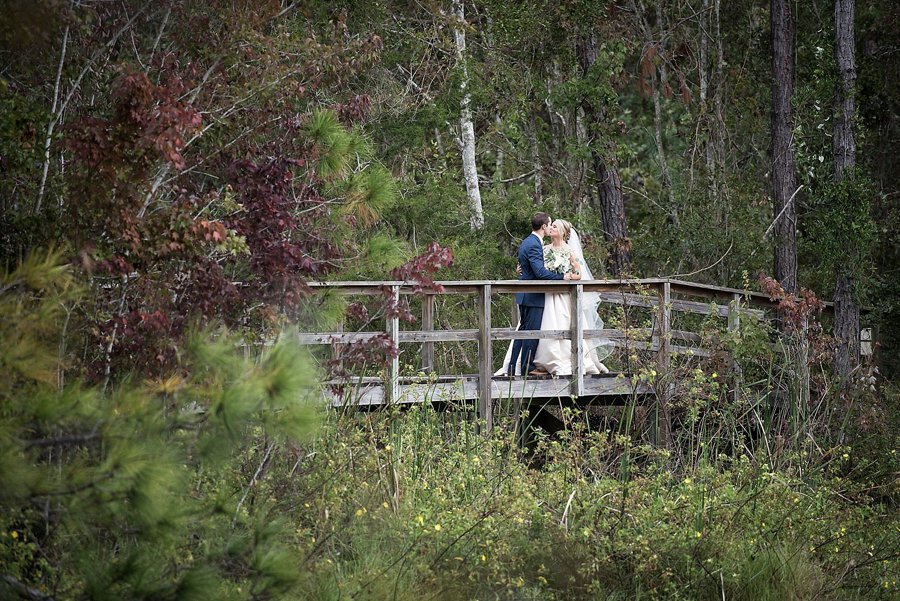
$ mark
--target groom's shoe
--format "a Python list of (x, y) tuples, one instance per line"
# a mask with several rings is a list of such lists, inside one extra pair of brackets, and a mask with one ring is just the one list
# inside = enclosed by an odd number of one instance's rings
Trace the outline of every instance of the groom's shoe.
[(535, 369), (529, 372), (528, 371), (528, 375), (534, 377), (548, 376), (551, 375), (547, 372), (541, 369)]

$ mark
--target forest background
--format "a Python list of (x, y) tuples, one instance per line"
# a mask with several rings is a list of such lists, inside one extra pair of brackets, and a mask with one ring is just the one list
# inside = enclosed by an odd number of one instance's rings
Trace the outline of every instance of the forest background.
[[(0, 592), (24, 598), (634, 598), (890, 598), (897, 593), (897, 400), (900, 222), (896, 145), (900, 136), (900, 8), (888, 0), (855, 6), (853, 79), (848, 77), (836, 10), (854, 3), (693, 0), (593, 2), (252, 2), (7, 0), (0, 21), (0, 259), (3, 265), (0, 438)], [(687, 371), (675, 448), (657, 449), (624, 417), (600, 428), (578, 412), (562, 415), (567, 430), (522, 448), (513, 424), (483, 438), (469, 422), (422, 411), (356, 416), (323, 415), (312, 407), (321, 368), (289, 342), (291, 324), (333, 323), (345, 313), (361, 324), (403, 307), (323, 304), (310, 298), (304, 282), (322, 279), (509, 279), (515, 266), (514, 252), (535, 209), (575, 222), (596, 276), (671, 276), (741, 289), (768, 286), (759, 274), (773, 275), (788, 290), (810, 289), (823, 300), (842, 293), (876, 335), (875, 356), (841, 365), (842, 345), (822, 332), (782, 332), (802, 348), (812, 381), (791, 415), (736, 405), (712, 364)], [(748, 327), (729, 347), (759, 379), (755, 390), (773, 390), (794, 402), (793, 372), (756, 343), (773, 333)], [(357, 348), (340, 365), (376, 366), (397, 351), (386, 344)], [(467, 357), (450, 352), (441, 361), (455, 369)], [(849, 130), (855, 146), (852, 162), (841, 145)]]

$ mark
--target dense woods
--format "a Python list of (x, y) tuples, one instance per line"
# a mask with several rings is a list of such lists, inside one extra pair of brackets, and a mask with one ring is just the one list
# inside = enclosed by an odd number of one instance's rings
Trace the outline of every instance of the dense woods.
[[(306, 1), (272, 0), (7, 0), (0, 10), (0, 597), (16, 599), (893, 599), (900, 590), (899, 458), (900, 265), (900, 5), (893, 1), (543, 0)], [(601, 418), (573, 408), (559, 411), (560, 433), (529, 432), (501, 410), (490, 436), (465, 410), (439, 413), (426, 406), (361, 414), (324, 410), (319, 382), (330, 375), (376, 374), (399, 353), (387, 336), (331, 354), (301, 350), (296, 329), (416, 319), (389, 291), (367, 305), (311, 295), (308, 281), (405, 279), (431, 291), (439, 280), (514, 279), (516, 248), (537, 209), (574, 222), (596, 278), (660, 276), (763, 292), (781, 303), (775, 326), (745, 320), (730, 335), (712, 335), (726, 354), (638, 378), (679, 378), (672, 446), (655, 445), (628, 409)], [(473, 353), (460, 345), (438, 351), (437, 365), (457, 373), (470, 367)], [(462, 303), (442, 308), (436, 320), (470, 319)]]

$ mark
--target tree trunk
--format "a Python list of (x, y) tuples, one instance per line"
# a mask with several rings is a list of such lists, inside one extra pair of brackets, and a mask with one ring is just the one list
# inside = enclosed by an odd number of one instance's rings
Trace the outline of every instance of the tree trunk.
[(462, 0), (454, 0), (453, 4), (455, 16), (457, 20), (453, 27), (458, 60), (462, 69), (461, 88), (462, 95), (460, 117), (460, 147), (462, 158), (464, 176), (470, 212), (470, 225), (473, 232), (482, 229), (484, 225), (484, 218), (479, 186), (475, 154), (475, 136), (470, 107), (470, 96), (468, 90), (468, 74), (466, 62), (466, 46), (464, 6)]
[[(725, 85), (724, 70), (725, 65), (723, 37), (721, 30), (721, 21), (720, 16), (721, 0), (714, 0), (714, 12), (716, 47), (716, 62), (714, 98), (716, 123), (714, 141), (717, 159), (720, 165), (724, 165), (726, 135), (727, 135), (724, 104)], [(726, 188), (724, 177), (718, 177), (717, 194)]]
[(855, 103), (854, 92), (856, 77), (854, 43), (854, 0), (835, 0), (835, 18), (836, 32), (835, 47), (840, 79), (837, 90), (836, 103), (837, 112), (834, 129), (833, 146), (835, 165), (835, 176), (838, 181), (842, 179), (846, 170), (855, 166), (856, 151), (853, 124), (855, 116)]
[[(657, 0), (655, 7), (656, 25), (655, 29), (650, 26), (645, 17), (646, 8), (641, 0), (632, 1), (631, 6), (644, 39), (644, 48), (645, 56), (653, 52), (659, 59), (659, 64), (651, 67), (651, 78), (652, 98), (654, 109), (654, 139), (656, 147), (662, 186), (667, 196), (669, 216), (667, 221), (668, 225), (677, 227), (679, 220), (679, 209), (676, 205), (671, 177), (666, 156), (663, 132), (664, 128), (662, 110), (662, 90), (667, 84), (667, 70), (665, 56), (665, 26), (663, 14), (662, 0)], [(642, 57), (642, 61), (657, 62), (653, 59)]]
[[(836, 182), (846, 177), (852, 177), (852, 169), (855, 165), (855, 137), (853, 127), (855, 116), (855, 103), (854, 99), (856, 75), (854, 45), (854, 0), (835, 0), (835, 47), (839, 78), (835, 102), (837, 110), (834, 129), (833, 144)], [(847, 265), (841, 265), (837, 271), (834, 297), (835, 309), (834, 334), (838, 341), (835, 362), (837, 373), (845, 380), (860, 363), (860, 313), (855, 294), (855, 282)]]
[[(605, 157), (598, 151), (596, 142), (591, 145), (591, 157), (597, 184), (598, 199), (604, 231), (604, 238), (608, 249), (607, 266), (610, 275), (621, 277), (632, 272), (632, 255), (631, 242), (628, 236), (621, 182), (613, 156)], [(576, 50), (582, 75), (586, 75), (597, 59), (598, 50), (595, 36), (592, 34), (579, 39)], [(604, 121), (604, 115), (595, 108), (587, 99), (583, 99), (582, 105), (587, 123), (592, 135), (596, 137), (599, 126)]]
[(532, 126), (529, 130), (529, 139), (531, 150), (531, 156), (533, 172), (533, 200), (536, 205), (540, 205), (543, 200), (543, 167), (538, 139), (537, 124), (539, 118), (535, 116), (532, 120)]
[[(677, 227), (679, 223), (679, 208), (676, 204), (672, 182), (664, 146), (663, 135), (664, 126), (662, 112), (661, 90), (667, 83), (667, 69), (665, 55), (665, 25), (663, 13), (662, 0), (657, 0), (656, 7), (656, 15), (657, 21), (656, 26), (660, 40), (657, 42), (660, 61), (659, 69), (654, 72), (653, 91), (655, 140), (660, 167), (662, 183), (667, 195), (671, 226)], [(649, 37), (653, 37), (649, 27), (647, 31)]]
[(860, 324), (860, 312), (854, 296), (854, 279), (845, 273), (839, 272), (837, 276), (833, 301), (835, 313), (834, 335), (838, 342), (835, 359), (835, 366), (838, 373), (845, 380), (860, 363), (860, 344), (859, 340)]
[(713, 141), (714, 129), (712, 125), (713, 121), (708, 103), (709, 77), (709, 26), (710, 20), (708, 15), (709, 9), (709, 0), (703, 0), (702, 9), (698, 16), (700, 27), (700, 59), (699, 66), (700, 88), (699, 92), (700, 112), (702, 116), (702, 126), (704, 130), (706, 173), (710, 199), (715, 203), (716, 197), (714, 146)]
[[(498, 196), (506, 196), (506, 188), (503, 182), (504, 176), (504, 170), (505, 154), (502, 136), (497, 136), (495, 160), (494, 180), (496, 183), (495, 191)], [(503, 121), (499, 112), (495, 116), (495, 128), (498, 133), (502, 131), (503, 125)]]
[(623, 277), (632, 273), (632, 253), (631, 242), (628, 236), (621, 182), (617, 169), (602, 159), (598, 153), (592, 152), (594, 170), (598, 181), (597, 188), (602, 221), (604, 229), (604, 238), (608, 247), (607, 267), (610, 274), (617, 277)]
[(786, 292), (797, 293), (796, 205), (793, 198), (797, 188), (794, 155), (792, 144), (792, 108), (791, 103), (794, 81), (794, 49), (795, 29), (790, 0), (771, 0), (771, 27), (773, 54), (772, 127), (773, 149), (773, 192), (775, 224), (775, 257), (774, 266), (775, 276)]

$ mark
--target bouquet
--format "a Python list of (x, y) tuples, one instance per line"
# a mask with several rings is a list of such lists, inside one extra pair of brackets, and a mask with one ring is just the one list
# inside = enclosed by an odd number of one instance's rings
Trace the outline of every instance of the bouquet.
[(571, 251), (567, 248), (555, 249), (549, 245), (544, 248), (544, 260), (546, 268), (551, 271), (564, 275), (568, 273), (572, 272), (571, 259)]

